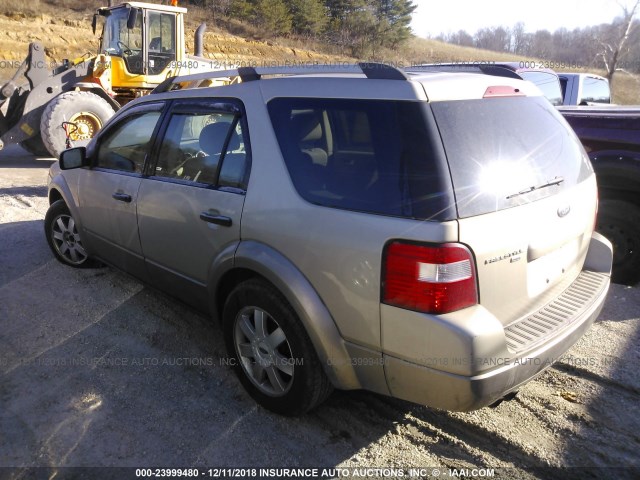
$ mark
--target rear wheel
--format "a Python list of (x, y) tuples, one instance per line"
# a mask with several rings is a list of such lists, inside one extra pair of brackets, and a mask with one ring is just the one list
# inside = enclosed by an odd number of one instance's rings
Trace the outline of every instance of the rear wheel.
[(75, 91), (61, 94), (52, 100), (46, 107), (42, 115), (40, 128), (43, 142), (47, 149), (54, 157), (59, 158), (60, 153), (66, 149), (66, 132), (63, 124), (67, 122), (72, 123), (75, 127), (69, 126), (69, 137), (73, 147), (83, 146), (87, 144), (106, 122), (115, 112), (109, 103), (94, 93), (82, 91)]
[(640, 207), (627, 201), (614, 199), (602, 199), (600, 202), (597, 223), (597, 230), (611, 241), (613, 245), (613, 269), (612, 280), (617, 283), (632, 285), (640, 281)]
[(97, 262), (90, 258), (84, 248), (76, 223), (67, 206), (63, 200), (58, 200), (51, 205), (46, 213), (44, 226), (47, 241), (56, 258), (61, 262), (67, 265), (78, 268), (89, 268), (99, 266)]
[(320, 404), (332, 392), (332, 386), (323, 369), (312, 343), (294, 311), (280, 293), (269, 284), (260, 280), (249, 280), (237, 286), (228, 297), (223, 311), (223, 327), (226, 346), (235, 372), (246, 390), (260, 405), (276, 413), (293, 416), (303, 414)]

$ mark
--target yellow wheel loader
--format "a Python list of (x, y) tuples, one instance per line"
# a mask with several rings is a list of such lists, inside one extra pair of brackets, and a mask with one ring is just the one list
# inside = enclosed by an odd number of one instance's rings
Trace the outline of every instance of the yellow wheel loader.
[(30, 44), (28, 56), (11, 80), (0, 89), (0, 150), (5, 144), (19, 143), (32, 154), (58, 156), (66, 147), (85, 145), (111, 116), (127, 102), (148, 93), (169, 77), (213, 70), (213, 63), (202, 56), (205, 23), (196, 30), (194, 55), (187, 55), (185, 50), (183, 17), (187, 10), (181, 7), (135, 2), (127, 2), (98, 9), (93, 18), (92, 26), (95, 33), (100, 22), (103, 28), (97, 56), (67, 61), (53, 70), (49, 69), (42, 44), (35, 42)]

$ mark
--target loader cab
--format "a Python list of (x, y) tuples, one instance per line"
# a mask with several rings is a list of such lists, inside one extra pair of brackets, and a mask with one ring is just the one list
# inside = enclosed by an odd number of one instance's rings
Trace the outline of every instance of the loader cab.
[(99, 53), (111, 56), (112, 80), (114, 89), (119, 87), (128, 88), (152, 88), (167, 77), (171, 75), (184, 57), (183, 15), (187, 10), (183, 8), (133, 2), (128, 2), (115, 7), (99, 9), (96, 15), (104, 19)]

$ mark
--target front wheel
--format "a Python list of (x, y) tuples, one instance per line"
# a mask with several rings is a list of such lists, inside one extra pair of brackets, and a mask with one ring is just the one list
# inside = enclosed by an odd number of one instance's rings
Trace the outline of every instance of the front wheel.
[(76, 223), (67, 206), (63, 200), (58, 200), (50, 206), (45, 216), (45, 232), (47, 241), (56, 259), (65, 264), (77, 268), (88, 268), (97, 266), (96, 262), (90, 258), (84, 248)]
[(48, 103), (42, 115), (40, 128), (43, 142), (50, 154), (58, 159), (61, 152), (65, 150), (67, 134), (63, 125), (68, 122), (69, 135), (72, 147), (85, 146), (102, 127), (107, 120), (114, 114), (114, 110), (108, 102), (94, 93), (83, 91), (73, 91), (64, 93), (56, 97)]
[(280, 293), (268, 283), (256, 279), (243, 282), (234, 289), (225, 303), (223, 315), (223, 330), (228, 353), (235, 372), (246, 390), (260, 405), (276, 413), (292, 416), (305, 413), (320, 404), (332, 392), (332, 386), (323, 369), (312, 343), (294, 311)]
[(602, 199), (600, 202), (597, 223), (597, 231), (609, 239), (613, 245), (613, 261), (612, 280), (617, 283), (632, 285), (640, 281), (640, 207), (627, 201), (614, 199)]

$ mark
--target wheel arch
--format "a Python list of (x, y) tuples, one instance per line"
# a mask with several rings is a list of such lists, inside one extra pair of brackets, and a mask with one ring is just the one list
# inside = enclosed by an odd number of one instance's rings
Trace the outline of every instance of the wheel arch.
[[(49, 192), (48, 198), (49, 202), (49, 205), (51, 205), (55, 202), (59, 200), (63, 200), (64, 202), (64, 198), (62, 194), (57, 188), (52, 188)], [(65, 203), (67, 203), (66, 200)]]
[(635, 152), (615, 150), (592, 152), (589, 154), (597, 177), (599, 192), (601, 198), (622, 199), (640, 206), (640, 152)]
[(343, 389), (359, 389), (361, 385), (353, 368), (350, 355), (335, 323), (323, 301), (305, 276), (283, 255), (267, 245), (254, 241), (242, 241), (231, 257), (227, 251), (211, 271), (209, 287), (210, 310), (219, 320), (226, 299), (233, 289), (242, 282), (254, 278), (259, 278), (272, 286), (282, 294), (298, 316), (311, 340), (318, 356), (323, 364), (325, 372), (335, 387)]
[(64, 201), (80, 231), (82, 228), (82, 220), (79, 214), (76, 201), (66, 180), (63, 176), (58, 174), (54, 176), (49, 185), (48, 192), (48, 198), (49, 206), (59, 200)]

